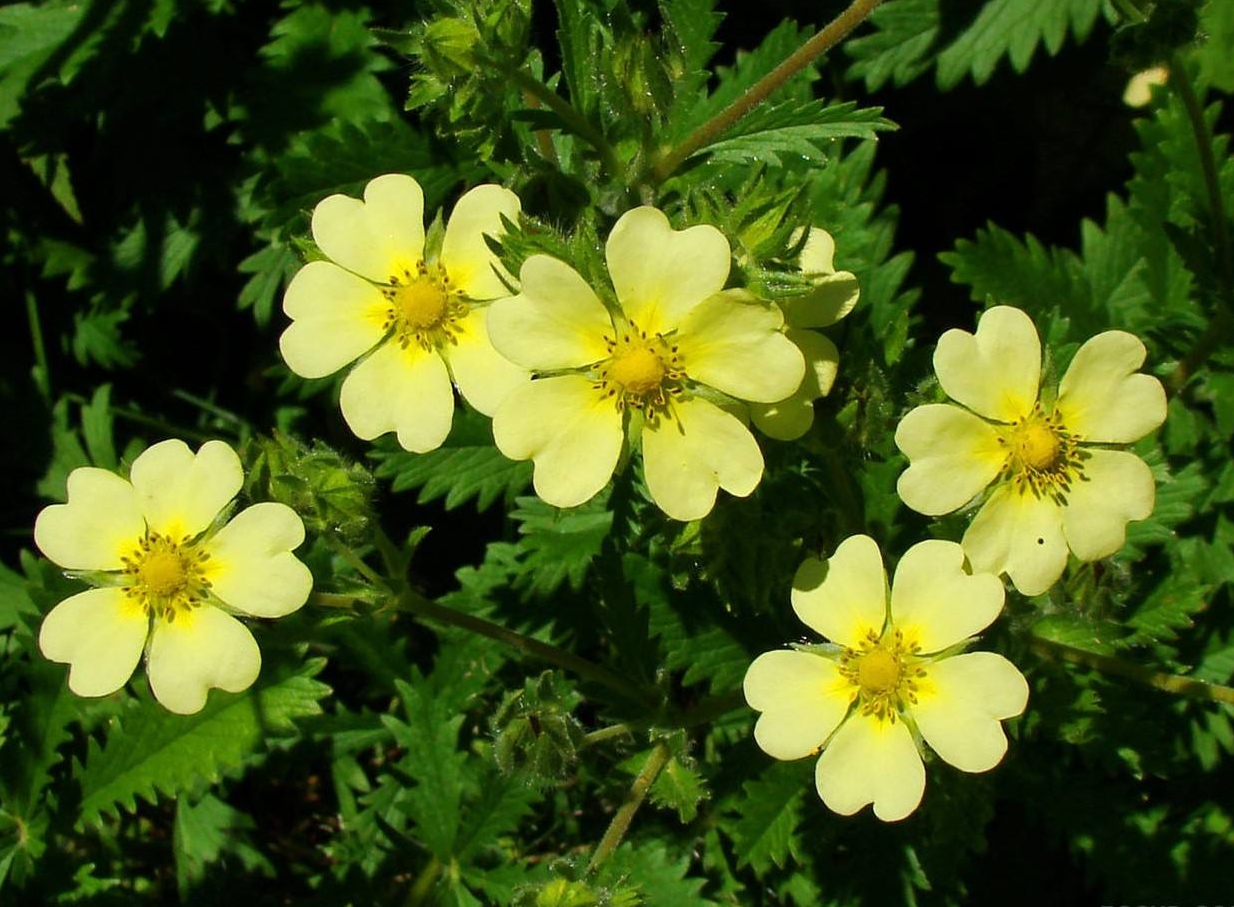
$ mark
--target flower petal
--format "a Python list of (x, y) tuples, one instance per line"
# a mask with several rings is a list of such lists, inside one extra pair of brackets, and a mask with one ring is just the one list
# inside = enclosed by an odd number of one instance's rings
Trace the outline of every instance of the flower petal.
[(333, 373), (372, 348), (384, 336), (390, 304), (375, 285), (330, 262), (314, 261), (304, 266), (293, 278), (284, 296), (283, 309), (294, 321), (282, 334), (279, 343), (284, 360), (293, 372), (307, 378), (319, 378)]
[(590, 499), (606, 485), (615, 469), (624, 439), (621, 414), (612, 402), (599, 394), (590, 379), (578, 374), (536, 380), (512, 391), (494, 417), (493, 432), (496, 445), (505, 456), (517, 460), (533, 459), (535, 465), (533, 480), (536, 493), (547, 503), (560, 507), (576, 506)]
[(974, 652), (943, 659), (926, 667), (927, 675), (919, 684), (918, 701), (911, 710), (919, 730), (930, 747), (947, 762), (962, 771), (983, 773), (998, 764), (1007, 749), (1007, 741), (999, 720), (1020, 715), (1026, 706), (1029, 691), (1025, 678), (1012, 663), (1000, 655), (988, 652)]
[(236, 694), (250, 687), (259, 674), (261, 662), (260, 650), (248, 629), (238, 620), (217, 608), (207, 605), (176, 613), (174, 621), (156, 620), (149, 649), (147, 671), (151, 687), (157, 700), (170, 711), (180, 714), (194, 714), (204, 707), (209, 689), (216, 687)]
[(749, 495), (761, 480), (764, 462), (758, 444), (740, 420), (709, 402), (696, 397), (675, 402), (673, 419), (664, 418), (654, 425), (649, 424), (643, 429), (642, 440), (645, 480), (652, 499), (671, 518), (683, 521), (701, 519), (713, 509), (719, 487), (740, 498)]
[(454, 381), (463, 397), (482, 414), (492, 417), (511, 390), (530, 381), (530, 374), (501, 355), (491, 344), (486, 327), (488, 307), (474, 306), (465, 317), (455, 323), (456, 332), (452, 334), (451, 343), (442, 347), (441, 352), (449, 368)]
[(716, 294), (699, 303), (682, 318), (676, 344), (685, 369), (690, 377), (739, 399), (772, 404), (789, 396), (801, 385), (805, 372), (802, 351), (780, 331), (783, 321), (782, 313), (773, 306), (759, 302), (745, 291), (735, 290)]
[(68, 681), (69, 689), (81, 696), (105, 696), (123, 687), (136, 668), (147, 639), (149, 622), (146, 612), (119, 588), (111, 587), (87, 590), (62, 601), (44, 619), (40, 629), (39, 646), (45, 657), (52, 661), (71, 664)]
[(821, 656), (806, 652), (783, 650), (763, 653), (748, 667), (743, 686), (746, 699), (750, 707), (762, 712), (754, 731), (756, 741), (762, 750), (776, 759), (788, 760), (802, 758), (819, 750), (845, 717), (852, 701), (851, 686), (840, 674), (834, 662)]
[(925, 779), (924, 766), (910, 732), (902, 721), (881, 721), (874, 716), (856, 713), (843, 723), (823, 752), (816, 767), (816, 787), (821, 798), (828, 808), (842, 815), (852, 815), (868, 804), (873, 804), (875, 816), (884, 821), (899, 821), (917, 809), (924, 791)]
[(438, 448), (448, 435), (453, 418), (454, 398), (448, 371), (440, 355), (434, 350), (426, 350), (413, 342), (403, 349), (397, 342), (386, 342), (349, 372), (341, 388), (340, 405), (344, 418), (353, 432), (362, 439), (371, 440), (388, 431), (397, 431), (398, 443), (406, 450), (420, 453)]
[(897, 491), (907, 506), (918, 512), (930, 515), (941, 515), (962, 507), (988, 486), (998, 475), (1007, 461), (1008, 453), (997, 432), (989, 423), (961, 408), (947, 404), (931, 404), (913, 408), (896, 427), (895, 442), (910, 461), (910, 467), (898, 478)]
[(184, 442), (173, 439), (154, 444), (135, 459), (131, 468), (130, 477), (150, 529), (176, 540), (193, 537), (205, 530), (238, 493), (243, 483), (243, 468), (235, 451), (223, 441), (207, 441), (195, 455)]
[(1088, 457), (1083, 463), (1082, 481), (1073, 482), (1063, 514), (1063, 530), (1070, 548), (1080, 560), (1091, 561), (1116, 553), (1125, 543), (1127, 521), (1145, 519), (1152, 514), (1155, 501), (1155, 482), (1149, 467), (1132, 452), (1094, 449), (1086, 451)]
[[(810, 227), (808, 234), (800, 252), (798, 261), (800, 270), (806, 274), (822, 274), (829, 275), (835, 273), (834, 260), (836, 245), (835, 240), (829, 232), (819, 227)], [(803, 229), (799, 228), (793, 232), (790, 241), (794, 244), (800, 239)]]
[(1063, 509), (1050, 498), (1022, 495), (1007, 483), (995, 490), (970, 525), (961, 542), (975, 573), (1007, 574), (1021, 593), (1029, 596), (1043, 593), (1059, 578), (1066, 564), (1068, 548), (1063, 532)]
[(975, 334), (956, 329), (949, 330), (940, 338), (934, 356), (934, 367), (943, 390), (953, 399), (986, 418), (1009, 423), (1029, 413), (1036, 404), (1040, 377), (1041, 353), (1039, 338), (1032, 320), (1020, 309), (997, 305), (982, 314)]
[(814, 400), (827, 394), (833, 385), (838, 369), (838, 350), (830, 339), (814, 330), (790, 329), (785, 334), (802, 352), (806, 363), (805, 376), (797, 390), (786, 399), (772, 404), (750, 404), (751, 421), (767, 436), (781, 440), (793, 440), (805, 434), (814, 421)]
[(423, 257), (425, 235), (423, 225), (424, 203), (421, 187), (412, 177), (401, 174), (387, 174), (370, 181), (365, 188), (363, 201), (339, 194), (330, 196), (317, 205), (312, 215), (312, 234), (319, 248), (333, 261), (347, 269), (378, 283), (389, 283), (391, 277), (414, 271)]
[(48, 506), (39, 513), (34, 526), (34, 539), (42, 553), (63, 568), (77, 570), (118, 570), (123, 568), (122, 559), (145, 534), (146, 526), (141, 506), (135, 490), (129, 482), (109, 471), (92, 467), (85, 467), (72, 470), (67, 481), (67, 503)]
[(546, 255), (534, 255), (527, 259), (520, 271), (521, 295), (495, 301), (488, 309), (488, 327), (493, 344), (506, 358), (528, 369), (549, 370), (581, 367), (609, 358), (610, 352), (604, 338), (615, 334), (609, 314), (587, 282), (565, 263)]
[(848, 315), (858, 302), (860, 294), (857, 278), (851, 272), (839, 272), (819, 279), (813, 288), (804, 295), (783, 300), (780, 304), (788, 324), (801, 328), (815, 328), (829, 326)]
[(867, 535), (855, 535), (845, 539), (827, 561), (806, 558), (795, 574), (791, 596), (794, 610), (802, 621), (831, 641), (855, 649), (871, 633), (880, 636), (886, 622), (888, 594), (885, 571), (878, 545)]
[(287, 505), (264, 501), (247, 508), (235, 517), (205, 544), (210, 557), (205, 563), (206, 577), (212, 584), (211, 592), (231, 609), (253, 616), (271, 618), (284, 616), (304, 606), (312, 586), (312, 572), (290, 552), (304, 541), (304, 529), (300, 517)]
[(1160, 381), (1149, 375), (1137, 373), (1146, 356), (1145, 346), (1134, 335), (1120, 331), (1109, 331), (1092, 337), (1079, 348), (1060, 384), (1056, 408), (1062, 417), (1066, 429), (1086, 441), (1113, 443), (1129, 443), (1137, 440), (1160, 426), (1166, 418), (1166, 397)]
[(626, 212), (616, 223), (606, 243), (606, 259), (617, 297), (626, 316), (648, 335), (661, 334), (674, 330), (694, 307), (723, 288), (729, 272), (730, 250), (728, 241), (718, 229), (709, 225), (699, 225), (679, 231), (673, 229), (665, 215), (654, 207), (639, 207)]
[(960, 545), (950, 541), (928, 540), (912, 546), (904, 555), (897, 566), (891, 589), (891, 620), (896, 629), (902, 632), (906, 643), (919, 645), (922, 653), (934, 653), (967, 639), (990, 625), (1002, 610), (1004, 599), (1004, 585), (996, 576), (986, 573), (971, 575), (964, 569), (964, 551)]
[(498, 185), (487, 184), (475, 187), (463, 195), (455, 206), (446, 225), (441, 252), (441, 261), (452, 284), (472, 300), (488, 300), (510, 295), (506, 281), (512, 286), (515, 282), (485, 242), (485, 234), (498, 239), (504, 232), (501, 215), (516, 223), (521, 207), (518, 195)]

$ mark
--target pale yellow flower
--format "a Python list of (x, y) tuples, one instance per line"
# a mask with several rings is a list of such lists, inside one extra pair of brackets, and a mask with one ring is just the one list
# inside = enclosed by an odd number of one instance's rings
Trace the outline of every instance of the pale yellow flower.
[(541, 499), (558, 507), (574, 506), (589, 500), (607, 484), (627, 446), (641, 446), (647, 487), (655, 503), (673, 519), (696, 520), (711, 512), (719, 487), (741, 497), (750, 494), (760, 481), (764, 464), (759, 446), (745, 425), (725, 408), (729, 400), (772, 402), (785, 398), (800, 384), (804, 368), (801, 353), (781, 332), (782, 314), (741, 291), (723, 291), (731, 262), (728, 242), (715, 227), (700, 225), (676, 232), (660, 210), (642, 206), (620, 217), (606, 243), (606, 258), (618, 305), (610, 311), (576, 270), (554, 258), (538, 254), (527, 259), (520, 273), (521, 293), (491, 306), (490, 327), (495, 347), (514, 362), (536, 372), (536, 380), (512, 392), (493, 420), (497, 448), (513, 459), (534, 461), (534, 485)]
[(309, 262), (290, 282), (284, 300), (284, 311), (293, 321), (279, 340), (283, 357), (293, 371), (306, 378), (326, 377), (359, 358), (341, 385), (340, 404), (345, 421), (358, 437), (369, 440), (392, 430), (403, 448), (420, 453), (439, 447), (450, 431), (455, 403), (452, 383), (478, 411), (491, 416), (508, 391), (527, 380), (527, 374), (496, 353), (488, 340), (485, 303), (508, 293), (504, 271), (484, 239), (503, 234), (501, 218), (516, 219), (521, 206), (513, 192), (495, 185), (477, 186), (459, 199), (446, 226), (438, 258), (426, 258), (423, 192), (411, 176), (391, 174), (375, 178), (366, 187), (363, 201), (337, 194), (318, 204), (311, 219), (314, 242), (330, 260)]
[[(804, 378), (796, 391), (785, 400), (770, 404), (751, 404), (750, 409), (752, 421), (758, 429), (768, 436), (782, 440), (793, 440), (805, 434), (814, 421), (814, 400), (829, 394), (838, 372), (839, 353), (832, 339), (814, 329), (832, 325), (850, 313), (859, 299), (859, 289), (856, 278), (850, 271), (836, 272), (834, 266), (835, 241), (828, 232), (818, 227), (812, 227), (808, 234), (799, 258), (800, 269), (814, 284), (808, 293), (778, 301), (786, 322), (786, 335), (801, 351), (806, 363)], [(800, 238), (801, 230), (792, 237), (795, 244)]]
[(211, 687), (239, 693), (253, 684), (260, 670), (261, 654), (249, 630), (234, 615), (271, 618), (287, 615), (304, 605), (313, 582), (309, 570), (291, 553), (304, 539), (303, 525), (296, 513), (282, 503), (259, 503), (224, 521), (244, 478), (236, 452), (222, 441), (207, 441), (195, 455), (182, 441), (170, 440), (152, 446), (134, 460), (128, 481), (101, 468), (75, 468), (67, 480), (68, 503), (46, 507), (37, 518), (34, 534), (39, 549), (60, 567), (76, 572), (96, 586), (60, 602), (44, 619), (39, 636), (40, 649), (49, 660), (70, 664), (68, 687), (81, 696), (104, 696), (122, 688), (145, 652), (149, 681), (156, 698), (170, 711), (186, 714), (201, 710)]
[(960, 405), (934, 404), (916, 407), (898, 425), (895, 441), (912, 465), (899, 477), (898, 492), (908, 506), (927, 515), (940, 515), (959, 509), (990, 486), (994, 486), (961, 541), (975, 571), (1007, 574), (1020, 592), (1031, 596), (1045, 591), (1062, 575), (1069, 549), (1081, 560), (1094, 560), (1114, 554), (1124, 545), (1127, 522), (1148, 518), (1155, 503), (1155, 482), (1147, 465), (1133, 453), (1108, 447), (1136, 441), (1160, 426), (1166, 415), (1165, 393), (1158, 379), (1137, 372), (1147, 355), (1143, 344), (1129, 332), (1107, 331), (1082, 344), (1054, 394), (1040, 394), (1041, 350), (1036, 328), (1023, 310), (995, 306), (981, 315), (976, 334), (950, 329), (940, 339), (933, 359), (942, 389)]
[(762, 714), (755, 726), (755, 742), (772, 757), (791, 761), (821, 752), (815, 775), (817, 791), (830, 810), (850, 816), (869, 803), (882, 821), (900, 820), (916, 809), (924, 793), (925, 773), (918, 745), (921, 739), (946, 762), (966, 772), (985, 772), (1000, 762), (1008, 746), (1000, 721), (1023, 713), (1029, 690), (1021, 673), (1001, 655), (987, 652), (958, 653), (999, 615), (1004, 598), (1002, 582), (990, 574), (967, 574), (960, 545), (935, 539), (914, 545), (900, 561), (889, 593), (879, 546), (866, 535), (847, 538), (828, 561), (806, 559), (793, 579), (792, 604), (800, 619), (832, 643), (764, 653), (751, 664), (744, 681), (745, 699)]
[(1158, 65), (1139, 72), (1133, 75), (1126, 85), (1123, 96), (1123, 102), (1128, 106), (1137, 108), (1146, 106), (1151, 102), (1153, 88), (1164, 85), (1168, 82), (1170, 73), (1167, 67)]

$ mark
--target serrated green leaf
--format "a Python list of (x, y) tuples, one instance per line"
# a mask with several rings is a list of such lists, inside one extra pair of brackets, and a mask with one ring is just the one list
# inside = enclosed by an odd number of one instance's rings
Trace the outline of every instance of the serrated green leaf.
[(939, 0), (893, 0), (877, 7), (867, 21), (875, 28), (874, 33), (859, 35), (844, 43), (845, 53), (855, 61), (848, 69), (848, 77), (864, 80), (867, 91), (876, 91), (892, 80), (896, 86), (905, 85), (929, 69), (936, 55), (933, 51), (940, 32)]
[[(468, 802), (457, 842), (457, 857), (460, 863), (472, 863), (487, 849), (499, 849), (499, 838), (514, 833), (525, 817), (531, 813), (534, 805), (542, 797), (539, 792), (515, 779), (494, 770), (484, 774), (477, 795)], [(463, 873), (470, 878), (474, 870)]]
[(1203, 39), (1196, 56), (1201, 78), (1207, 84), (1226, 93), (1234, 93), (1234, 53), (1230, 53), (1234, 45), (1234, 4), (1220, 0), (1209, 0), (1203, 7), (1200, 14), (1200, 29)]
[(296, 675), (268, 678), (240, 696), (213, 691), (205, 708), (197, 715), (183, 716), (170, 713), (152, 699), (146, 698), (113, 728), (102, 746), (92, 740), (80, 778), (82, 793), (78, 825), (92, 825), (109, 814), (135, 810), (138, 797), (155, 803), (159, 796), (172, 796), (196, 790), (238, 769), (277, 738), (295, 734), (297, 720), (321, 714), (320, 700), (330, 693), (330, 687), (312, 678), (326, 664), (323, 658), (307, 662)]
[(674, 87), (675, 96), (693, 98), (710, 76), (705, 70), (707, 64), (721, 45), (713, 39), (724, 17), (724, 13), (715, 11), (716, 0), (660, 0), (660, 8), (667, 36), (680, 56), (681, 73), (677, 74), (678, 82)]
[(20, 111), (20, 101), (29, 80), (47, 60), (58, 46), (65, 41), (77, 26), (85, 11), (84, 5), (70, 0), (54, 0), (40, 4), (16, 3), (0, 8), (0, 129), (4, 129)]
[(256, 827), (253, 818), (208, 793), (196, 801), (184, 796), (177, 801), (172, 840), (177, 882), (182, 900), (188, 901), (192, 890), (206, 878), (211, 866), (225, 854), (237, 857), (249, 869), (260, 868), (266, 875), (274, 876), (274, 866), (248, 841), (246, 832)]
[(988, 80), (1001, 60), (1008, 57), (1015, 72), (1025, 72), (1039, 44), (1043, 44), (1050, 56), (1058, 53), (1069, 33), (1081, 42), (1089, 35), (1102, 9), (1102, 0), (989, 0), (970, 26), (938, 56), (937, 84), (945, 91), (969, 74), (979, 86)]
[(721, 827), (733, 842), (739, 866), (750, 865), (761, 878), (774, 866), (783, 868), (790, 858), (797, 858), (800, 846), (798, 828), (802, 820), (802, 810), (807, 790), (813, 791), (812, 777), (813, 765), (809, 760), (798, 762), (776, 762), (767, 766), (758, 777), (745, 782), (741, 793), (726, 812), (735, 814), (724, 818)]
[(395, 681), (403, 703), (406, 721), (384, 714), (382, 720), (406, 754), (399, 767), (413, 783), (400, 785), (395, 797), (396, 808), (412, 821), (417, 836), (439, 860), (447, 863), (453, 856), (463, 819), (461, 812), (464, 790), (473, 783), (467, 765), (467, 753), (458, 749), (459, 734), (472, 698), (486, 687), (494, 663), (484, 664), (484, 648), (459, 642), (444, 646), (439, 652), (431, 673), (426, 676), (414, 673), (411, 682)]
[(489, 419), (469, 409), (456, 415), (450, 434), (439, 449), (418, 455), (389, 445), (373, 453), (379, 462), (374, 474), (390, 481), (395, 493), (419, 489), (417, 500), (422, 504), (445, 497), (446, 510), (452, 510), (474, 500), (478, 510), (484, 510), (501, 500), (507, 507), (531, 482), (532, 466), (530, 462), (508, 460), (493, 446)]
[(671, 905), (675, 907), (710, 907), (716, 903), (700, 894), (706, 880), (687, 875), (691, 861), (688, 855), (674, 857), (663, 842), (653, 841), (634, 847), (628, 842), (622, 844), (603, 865), (597, 876), (597, 883), (610, 886), (615, 889), (614, 904), (624, 893), (637, 894), (642, 900), (635, 902), (647, 905)]
[(1030, 234), (1023, 243), (1010, 233), (991, 223), (972, 240), (959, 240), (954, 252), (940, 254), (939, 259), (952, 268), (952, 281), (969, 286), (971, 299), (1018, 306), (1031, 314), (1042, 315), (1055, 307), (1084, 306), (1089, 300), (1080, 261), (1071, 251), (1047, 248)]
[(699, 804), (709, 796), (701, 776), (697, 770), (684, 764), (678, 758), (674, 757), (669, 759), (651, 787), (649, 794), (654, 803), (664, 808), (674, 809), (682, 823), (692, 822), (697, 815)]
[[(792, 21), (784, 21), (771, 31), (753, 51), (738, 51), (733, 67), (717, 67), (715, 87), (703, 97), (692, 96), (684, 92), (677, 98), (676, 107), (668, 123), (669, 133), (663, 137), (666, 143), (670, 140), (679, 140), (728, 106), (795, 50), (810, 36)], [(812, 66), (808, 68), (791, 80), (768, 99), (773, 105), (788, 101), (803, 102), (813, 99), (808, 87), (817, 76)]]
[(1046, 616), (1033, 624), (1032, 633), (1039, 638), (1077, 649), (1104, 655), (1112, 654), (1119, 645), (1128, 638), (1128, 632), (1116, 621), (1091, 618), (1085, 615), (1058, 613)]
[(519, 524), (522, 575), (516, 578), (517, 587), (533, 595), (548, 596), (567, 583), (574, 589), (579, 589), (612, 527), (613, 515), (607, 508), (607, 495), (602, 493), (584, 505), (566, 510), (561, 510), (532, 497), (519, 497), (509, 516)]
[(278, 294), (295, 273), (300, 264), (300, 260), (291, 247), (283, 243), (274, 243), (245, 258), (238, 266), (239, 273), (252, 275), (241, 290), (238, 299), (240, 309), (251, 308), (258, 326), (265, 326), (270, 322)]
[(879, 132), (895, 128), (893, 123), (881, 116), (881, 108), (858, 108), (854, 102), (835, 102), (831, 103), (790, 101), (777, 105), (768, 105), (744, 119), (715, 142), (697, 152), (719, 161), (741, 163), (760, 162), (775, 166), (802, 158), (819, 162), (827, 160), (829, 146), (840, 138), (874, 139)]
[(83, 406), (81, 411), (82, 433), (92, 465), (114, 472), (119, 464), (113, 439), (113, 423), (110, 404), (110, 384), (103, 384), (96, 389), (89, 403)]

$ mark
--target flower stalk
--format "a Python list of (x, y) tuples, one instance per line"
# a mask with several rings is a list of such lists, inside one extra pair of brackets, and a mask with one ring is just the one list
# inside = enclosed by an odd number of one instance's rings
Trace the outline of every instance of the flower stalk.
[(668, 745), (662, 740), (657, 742), (646, 763), (632, 784), (624, 802), (614, 815), (610, 824), (588, 863), (587, 873), (594, 873), (617, 848), (627, 832), (634, 816), (644, 801), (649, 790), (667, 763), (671, 755)]
[(685, 160), (717, 138), (725, 131), (750, 113), (790, 79), (824, 53), (836, 45), (872, 13), (882, 0), (856, 0), (819, 32), (804, 43), (778, 66), (726, 107), (696, 129), (678, 145), (661, 155), (651, 169), (650, 176), (654, 183), (661, 183), (674, 173)]
[(394, 605), (398, 610), (449, 625), (490, 638), (531, 656), (551, 663), (607, 688), (635, 702), (652, 706), (656, 704), (655, 698), (645, 690), (614, 671), (562, 649), (482, 618), (441, 605), (426, 598), (413, 590), (407, 589), (395, 600)]
[(1216, 298), (1218, 308), (1208, 327), (1184, 359), (1178, 363), (1167, 382), (1173, 392), (1180, 391), (1208, 357), (1220, 347), (1234, 328), (1234, 256), (1210, 133), (1200, 99), (1182, 61), (1176, 56), (1170, 63), (1170, 79), (1176, 88), (1194, 135), (1198, 158), (1208, 200), (1219, 291)]
[(1230, 704), (1234, 704), (1234, 687), (1211, 683), (1193, 678), (1161, 672), (1114, 657), (1076, 648), (1056, 641), (1039, 638), (1035, 638), (1030, 645), (1036, 654), (1054, 661), (1064, 661), (1095, 669), (1104, 674), (1133, 681), (1142, 685), (1183, 697)]

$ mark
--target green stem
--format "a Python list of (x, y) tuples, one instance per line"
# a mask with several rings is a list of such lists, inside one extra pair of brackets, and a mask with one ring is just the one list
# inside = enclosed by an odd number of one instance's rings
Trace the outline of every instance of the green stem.
[(454, 626), (495, 640), (536, 658), (549, 662), (605, 687), (633, 701), (652, 708), (657, 702), (652, 695), (617, 672), (554, 646), (476, 616), (437, 604), (411, 590), (407, 590), (396, 600), (395, 607), (412, 614)]
[(620, 178), (622, 169), (615, 150), (600, 131), (568, 102), (543, 83), (523, 70), (511, 68), (506, 72), (527, 95), (534, 97), (546, 107), (558, 115), (570, 130), (589, 144), (600, 155), (603, 166), (614, 178)]
[(25, 297), (28, 320), (35, 360), (34, 378), (36, 385), (45, 398), (50, 399), (50, 373), (44, 338), (39, 317), (37, 300), (33, 291), (27, 291)]
[(1160, 672), (1120, 659), (1075, 648), (1055, 641), (1037, 638), (1032, 641), (1031, 648), (1038, 654), (1051, 659), (1065, 661), (1093, 668), (1105, 674), (1128, 679), (1149, 687), (1185, 697), (1225, 703), (1234, 705), (1234, 688), (1188, 677)]
[(673, 716), (672, 723), (680, 728), (688, 728), (708, 724), (721, 717), (744, 706), (745, 700), (743, 691), (735, 690), (704, 699), (693, 706)]
[[(176, 425), (166, 420), (113, 404), (110, 408), (111, 415), (117, 418), (158, 430), (162, 435), (204, 442), (218, 437), (218, 433), (205, 432)], [(90, 402), (89, 398), (73, 393), (64, 395), (71, 401), (84, 405)]]
[(588, 746), (597, 744), (613, 738), (634, 736), (631, 727), (627, 724), (623, 723), (619, 723), (587, 733), (583, 739), (584, 745)]
[(588, 863), (587, 872), (592, 873), (615, 851), (623, 839), (634, 816), (644, 800), (648, 791), (669, 760), (671, 753), (665, 741), (658, 741), (642, 770), (633, 782), (624, 802), (615, 814), (609, 826)]
[(408, 893), (405, 903), (408, 907), (416, 907), (427, 903), (433, 888), (441, 874), (442, 864), (438, 858), (433, 857), (430, 861), (418, 875)]
[(748, 114), (818, 57), (836, 45), (873, 12), (882, 0), (854, 0), (849, 7), (753, 86), (706, 122), (698, 127), (678, 145), (660, 156), (651, 169), (650, 175), (654, 182), (661, 183), (676, 171), (685, 160), (707, 145)]
[(177, 389), (172, 392), (172, 396), (188, 403), (215, 417), (242, 427), (247, 427), (246, 421), (234, 413), (189, 392)]
[(1219, 307), (1207, 329), (1184, 359), (1178, 365), (1167, 381), (1175, 392), (1182, 388), (1203, 362), (1222, 345), (1234, 327), (1234, 255), (1211, 136), (1200, 99), (1181, 59), (1176, 55), (1170, 60), (1170, 79), (1176, 88), (1192, 129), (1208, 201), (1219, 288), (1217, 299)]
[(388, 593), (392, 592), (389, 583), (368, 565), (358, 553), (336, 536), (327, 533), (326, 538), (331, 548), (371, 584), (376, 588)]

